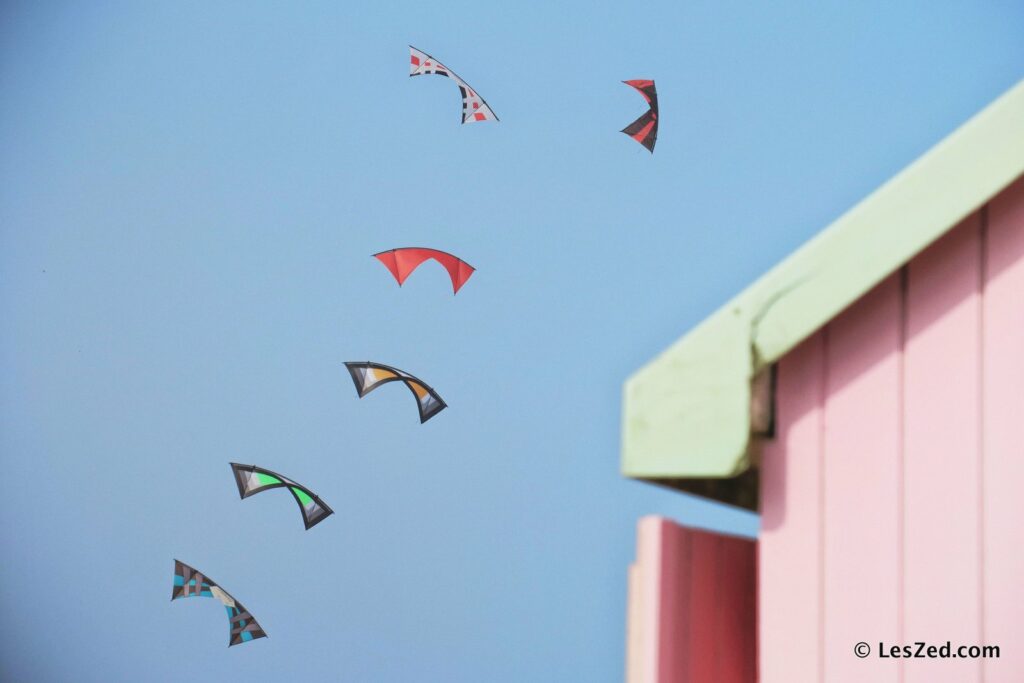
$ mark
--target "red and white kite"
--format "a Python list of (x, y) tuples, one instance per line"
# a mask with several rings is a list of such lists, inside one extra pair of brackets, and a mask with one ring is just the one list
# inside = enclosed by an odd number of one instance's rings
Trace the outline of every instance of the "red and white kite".
[(437, 261), (448, 271), (453, 287), (453, 293), (457, 294), (459, 290), (471, 276), (475, 269), (467, 263), (451, 254), (438, 250), (426, 248), (399, 248), (378, 253), (373, 256), (383, 263), (401, 286), (409, 275), (422, 263), (430, 258)]
[(499, 119), (481, 96), (454, 72), (429, 55), (415, 48), (410, 45), (410, 77), (426, 74), (434, 74), (448, 77), (456, 81), (461, 93), (463, 102), (462, 123), (491, 120), (498, 121)]

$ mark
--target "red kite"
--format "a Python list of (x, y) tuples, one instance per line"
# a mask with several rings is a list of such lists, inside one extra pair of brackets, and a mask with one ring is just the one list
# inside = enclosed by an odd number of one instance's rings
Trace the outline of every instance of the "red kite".
[(658, 100), (654, 80), (629, 80), (623, 82), (639, 91), (650, 105), (649, 110), (620, 132), (622, 132), (630, 136), (646, 148), (653, 154), (658, 132)]
[(431, 258), (437, 261), (448, 271), (453, 287), (453, 293), (457, 293), (460, 289), (471, 276), (475, 270), (472, 266), (451, 254), (442, 251), (426, 248), (398, 248), (372, 255), (385, 265), (401, 286), (409, 275), (422, 263)]
[(456, 82), (460, 90), (463, 102), (462, 113), (462, 123), (491, 120), (495, 121), (499, 120), (485, 100), (454, 72), (429, 55), (415, 48), (410, 45), (410, 77), (420, 75), (433, 74), (448, 77)]

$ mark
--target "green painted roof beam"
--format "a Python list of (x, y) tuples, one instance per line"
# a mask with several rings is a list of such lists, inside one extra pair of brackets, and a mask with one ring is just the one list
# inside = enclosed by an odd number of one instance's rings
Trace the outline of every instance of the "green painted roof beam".
[[(624, 388), (622, 471), (628, 477), (655, 480), (744, 507), (753, 507), (749, 476), (740, 477), (752, 466), (751, 381), (756, 374), (777, 360), (1024, 173), (1024, 85), (1022, 81), (865, 199), (628, 379)], [(738, 477), (735, 486), (706, 480)]]

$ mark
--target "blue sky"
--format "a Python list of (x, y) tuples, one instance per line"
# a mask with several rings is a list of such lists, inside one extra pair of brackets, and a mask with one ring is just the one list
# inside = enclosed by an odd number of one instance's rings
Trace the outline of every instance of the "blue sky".
[[(0, 8), (0, 446), (5, 484), (0, 506), (0, 678), (13, 681), (244, 680), (585, 682), (622, 680), (626, 575), (638, 517), (655, 512), (698, 526), (753, 535), (757, 518), (619, 477), (619, 387), (628, 374), (1024, 75), (1024, 8), (1018, 2), (648, 3), (565, 2), (528, 5), (443, 1), (426, 3), (4, 3)], [(169, 602), (174, 557), (205, 571), (253, 611), (271, 637), (227, 650), (227, 619), (215, 601)], [(336, 515), (306, 533), (293, 501), (281, 491), (239, 501), (227, 462), (254, 462), (306, 483), (336, 510)], [(341, 362), (371, 359), (405, 368), (435, 386), (451, 407), (423, 426), (407, 391), (391, 386), (359, 401)], [(458, 253), (479, 270), (455, 298), (442, 268), (428, 263), (399, 288), (371, 253), (412, 244)], [(444, 60), (487, 98), (502, 123), (460, 126), (458, 89), (444, 78), (407, 78), (409, 43)], [(654, 156), (617, 131), (645, 110), (640, 96), (620, 80), (656, 78), (663, 122)]]

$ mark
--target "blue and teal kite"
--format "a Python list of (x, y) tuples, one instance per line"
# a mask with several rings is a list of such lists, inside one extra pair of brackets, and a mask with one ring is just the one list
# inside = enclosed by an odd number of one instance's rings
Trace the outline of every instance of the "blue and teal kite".
[(230, 628), (229, 647), (267, 636), (264, 630), (242, 605), (213, 581), (188, 565), (175, 559), (175, 574), (171, 600), (192, 597), (207, 597), (219, 599), (227, 610)]

